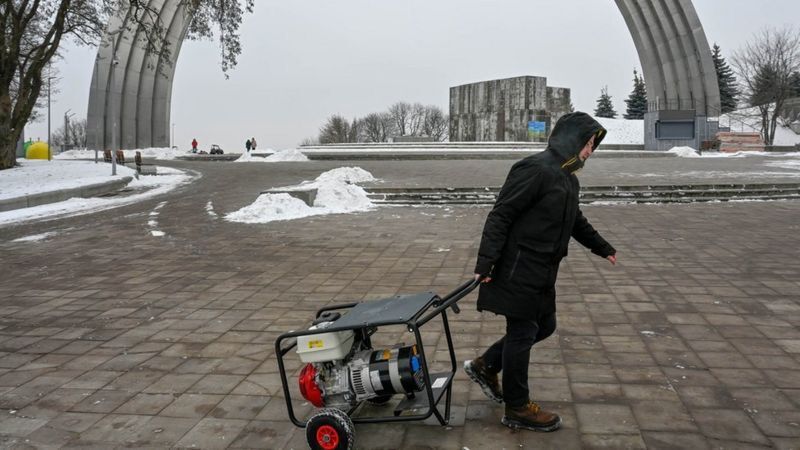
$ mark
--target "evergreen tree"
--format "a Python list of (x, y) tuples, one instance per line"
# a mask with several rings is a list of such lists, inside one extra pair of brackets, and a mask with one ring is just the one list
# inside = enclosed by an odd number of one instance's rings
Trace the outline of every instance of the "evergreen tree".
[(757, 106), (766, 105), (775, 102), (778, 97), (788, 97), (784, 91), (787, 87), (782, 85), (778, 71), (776, 68), (770, 65), (762, 65), (756, 69), (752, 84), (752, 90), (749, 101), (751, 106)]
[(713, 47), (712, 57), (715, 67), (719, 86), (721, 105), (721, 113), (727, 113), (736, 110), (738, 101), (737, 98), (740, 93), (737, 84), (736, 78), (733, 71), (722, 56), (719, 45), (715, 43)]
[(614, 109), (611, 96), (608, 95), (607, 86), (601, 90), (601, 95), (597, 102), (597, 106), (594, 112), (596, 117), (611, 118), (616, 118), (617, 113)]
[(647, 111), (647, 98), (646, 87), (643, 78), (638, 76), (638, 72), (634, 68), (634, 86), (629, 98), (625, 100), (626, 106), (627, 104), (626, 112), (623, 117), (629, 120), (640, 120), (644, 118), (644, 115)]
[(790, 78), (790, 83), (793, 89), (793, 96), (796, 97), (800, 97), (800, 72), (794, 72)]

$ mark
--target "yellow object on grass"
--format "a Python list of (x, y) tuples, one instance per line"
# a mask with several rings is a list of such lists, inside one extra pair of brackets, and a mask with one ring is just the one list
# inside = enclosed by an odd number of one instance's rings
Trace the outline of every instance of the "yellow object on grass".
[(48, 160), (48, 147), (47, 143), (41, 141), (37, 141), (32, 144), (27, 148), (26, 153), (26, 159), (41, 159)]

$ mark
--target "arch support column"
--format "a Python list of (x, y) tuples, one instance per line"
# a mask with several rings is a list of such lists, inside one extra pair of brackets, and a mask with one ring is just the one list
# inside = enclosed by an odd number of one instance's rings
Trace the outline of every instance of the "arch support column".
[(691, 0), (615, 0), (618, 7), (632, 35), (640, 60), (648, 94), (648, 111), (645, 116), (645, 148), (651, 150), (666, 150), (675, 146), (689, 146), (700, 149), (703, 141), (713, 139), (718, 131), (718, 122), (708, 120), (720, 116), (720, 97), (716, 74), (707, 38)]
[(127, 149), (170, 146), (170, 120), (172, 85), (177, 61), (191, 19), (182, 0), (150, 0), (149, 6), (159, 12), (159, 20), (165, 31), (164, 39), (170, 50), (168, 57), (147, 51), (143, 44), (142, 30), (131, 26), (132, 20), (127, 11), (120, 11), (111, 18), (97, 53), (90, 90), (87, 123), (87, 146), (98, 149)]

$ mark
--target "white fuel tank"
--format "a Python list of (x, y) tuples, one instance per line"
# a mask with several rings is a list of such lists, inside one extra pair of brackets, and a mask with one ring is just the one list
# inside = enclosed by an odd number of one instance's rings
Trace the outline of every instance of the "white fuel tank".
[[(310, 363), (325, 362), (343, 359), (350, 351), (352, 347), (354, 336), (353, 330), (343, 330), (345, 331), (331, 332), (297, 337), (297, 353), (301, 361), (305, 363)], [(309, 330), (313, 330), (325, 328), (333, 322), (324, 322), (317, 325), (310, 327)]]

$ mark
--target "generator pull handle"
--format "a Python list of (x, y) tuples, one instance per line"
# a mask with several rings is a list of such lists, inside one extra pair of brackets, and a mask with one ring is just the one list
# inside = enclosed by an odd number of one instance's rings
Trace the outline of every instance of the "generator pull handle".
[(459, 313), (460, 311), (456, 304), (458, 301), (473, 291), (477, 287), (481, 284), (481, 279), (472, 279), (465, 282), (450, 293), (445, 296), (435, 303), (436, 308), (423, 318), (421, 322), (425, 323), (433, 317), (449, 307), (452, 308), (455, 313)]

